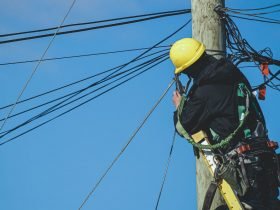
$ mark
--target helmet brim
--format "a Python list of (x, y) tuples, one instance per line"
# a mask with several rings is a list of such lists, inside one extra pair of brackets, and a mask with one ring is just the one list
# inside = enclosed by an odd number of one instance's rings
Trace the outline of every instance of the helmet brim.
[(205, 52), (205, 48), (206, 49), (204, 44), (201, 44), (199, 48), (198, 48), (194, 57), (186, 63), (178, 68), (176, 68), (174, 72), (175, 72), (175, 74), (181, 73), (181, 72), (185, 70), (198, 60), (203, 54)]

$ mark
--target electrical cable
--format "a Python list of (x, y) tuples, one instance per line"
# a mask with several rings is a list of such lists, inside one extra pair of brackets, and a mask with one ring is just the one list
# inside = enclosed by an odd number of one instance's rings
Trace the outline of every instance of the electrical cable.
[[(183, 11), (183, 12), (172, 13), (168, 14), (164, 14), (141, 19), (128, 21), (116, 23), (109, 24), (105, 25), (90, 27), (83, 28), (74, 30), (70, 30), (56, 33), (56, 35), (62, 35), (75, 33), (93, 30), (101, 29), (105, 28), (118, 26), (130, 24), (135, 23), (142, 22), (150, 20), (156, 19), (173, 16), (186, 14), (187, 12)], [(24, 41), (42, 38), (49, 37), (54, 35), (53, 33), (49, 33), (47, 34), (38, 35), (23, 37), (14, 39), (10, 39), (2, 41), (0, 41), (0, 44), (3, 44), (15, 42)]]
[[(42, 62), (48, 61), (59, 60), (77, 58), (86, 57), (95, 56), (112, 54), (128, 52), (135, 51), (140, 51), (146, 49), (150, 49), (147, 47), (143, 48), (138, 48), (122, 50), (113, 51), (103, 52), (92, 53), (75, 55), (66, 56), (58, 57), (47, 58), (42, 60)], [(12, 65), (21, 64), (32, 63), (37, 62), (40, 60), (32, 59), (34, 60), (29, 60), (15, 61), (0, 63), (0, 66)], [(223, 54), (227, 53), (224, 51), (216, 50), (206, 49), (206, 51), (211, 52), (217, 52)], [(168, 45), (164, 46), (160, 46), (154, 48), (170, 48), (171, 45)]]
[[(274, 21), (272, 21), (259, 19), (253, 18), (243, 17), (235, 15), (231, 15), (229, 16), (241, 19), (250, 20), (260, 22), (269, 23), (276, 24), (280, 24), (280, 20), (271, 19)], [(264, 18), (263, 16), (263, 19), (267, 19), (269, 18)]]
[(259, 8), (253, 8), (241, 9), (231, 8), (231, 10), (246, 11), (250, 11), (263, 10), (271, 8), (279, 7), (280, 5), (280, 4), (275, 4), (273, 5), (268, 6)]
[(4, 141), (5, 142), (0, 143), (0, 147), (1, 146), (18, 138), (40, 127), (62, 116), (85, 104), (93, 100), (110, 91), (121, 85), (126, 82), (143, 73), (148, 70), (145, 70), (128, 79), (123, 82), (118, 84), (107, 90), (99, 94), (76, 106), (56, 116), (40, 124), (17, 135), (16, 136)]
[[(112, 79), (125, 73), (129, 71), (133, 73), (140, 70), (145, 67), (157, 61), (165, 56), (167, 56), (167, 53), (166, 53), (162, 55), (145, 62), (138, 65), (120, 73), (101, 82), (95, 82), (95, 84), (79, 90), (75, 91), (51, 100), (36, 106), (29, 108), (10, 116), (9, 118), (12, 118), (23, 114), (34, 110), (47, 105), (56, 101), (58, 101), (67, 97), (70, 96), (70, 98), (65, 99), (67, 100), (62, 101), (48, 109), (48, 113), (50, 113), (49, 110), (53, 110), (56, 107), (79, 94), (79, 93), (83, 92), (88, 89), (107, 81)], [(104, 87), (103, 85), (102, 87), (92, 91), (89, 93), (81, 97), (79, 97), (79, 99), (84, 97), (90, 94), (99, 90)], [(0, 118), (0, 122), (4, 120), (6, 118), (2, 118), (1, 120)], [(133, 71), (132, 70), (136, 68), (139, 68)], [(77, 99), (76, 98), (73, 102), (77, 101)], [(126, 75), (125, 76), (132, 74), (130, 73)], [(107, 83), (105, 86), (105, 87), (108, 85)], [(57, 110), (56, 108), (54, 111)], [(0, 137), (1, 139), (1, 135)]]
[[(84, 81), (91, 78), (102, 74), (107, 72), (108, 71), (100, 73), (99, 73), (90, 77), (80, 80), (76, 82), (71, 83), (55, 89), (53, 90), (48, 91), (35, 96), (33, 96), (31, 97), (18, 102), (18, 104), (34, 99), (59, 90)], [(25, 113), (41, 107), (54, 102), (68, 96), (74, 94), (72, 93), (71, 93), (64, 96), (60, 97), (57, 98), (31, 108), (25, 109), (27, 110), (22, 111), (10, 116), (9, 118), (11, 118)], [(136, 50), (148, 49), (150, 48), (139, 48), (137, 49), (130, 50), (116, 51), (113, 52), (133, 51)], [(4, 109), (9, 107), (13, 105), (12, 104), (1, 107), (0, 106), (0, 110), (3, 109)], [(222, 54), (226, 52), (224, 52), (217, 50), (207, 50), (205, 51), (216, 52), (221, 52)], [(158, 53), (166, 50), (162, 50), (157, 52), (155, 53)], [(158, 46), (161, 47), (169, 47), (169, 45), (167, 46)], [(2, 119), (0, 119), (0, 122), (4, 120), (4, 118)], [(113, 68), (112, 70), (117, 68), (120, 66)], [(99, 53), (102, 54), (108, 54), (106, 53)], [(96, 54), (90, 54), (93, 55), (98, 55)], [(157, 46), (156, 48), (158, 48)], [(154, 52), (153, 54), (155, 54)]]
[[(112, 73), (110, 74), (112, 75), (116, 73), (127, 66), (131, 63), (135, 62), (135, 60), (136, 60), (144, 55), (153, 49), (154, 49), (154, 47), (158, 46), (162, 43), (170, 38), (176, 34), (189, 24), (191, 21), (191, 19), (188, 20), (188, 21), (172, 33), (154, 45), (149, 49), (145, 51), (144, 52), (133, 59), (125, 65), (120, 68), (116, 70)], [(103, 78), (106, 79), (106, 78), (107, 77)]]
[[(77, 84), (81, 83), (98, 76), (105, 74), (109, 72), (117, 69), (125, 65), (126, 65), (126, 63), (109, 69), (104, 71), (87, 77), (67, 84), (42, 93), (30, 97), (17, 102), (20, 104), (46, 95), (52, 93), (66, 88)], [(161, 52), (165, 52), (167, 50), (161, 50), (156, 52), (155, 52), (142, 57), (137, 59), (136, 61), (138, 61), (151, 56), (157, 54)], [(12, 106), (14, 104), (7, 104), (9, 105), (5, 105), (1, 107), (0, 106), (0, 110), (2, 110)], [(62, 99), (60, 98), (64, 98), (64, 96), (62, 97), (60, 97), (54, 100), (53, 101), (53, 102)]]
[(166, 90), (165, 90), (163, 94), (152, 108), (148, 113), (144, 119), (141, 123), (133, 133), (126, 144), (125, 145), (114, 159), (109, 166), (102, 175), (94, 186), (91, 190), (87, 195), (78, 209), (79, 210), (81, 210), (86, 203), (92, 195), (108, 173), (121, 156), (126, 149), (143, 126), (162, 100), (165, 97), (169, 90), (171, 88), (175, 81), (173, 80), (168, 86)]
[(258, 90), (261, 86), (266, 85), (270, 82), (280, 74), (280, 70), (278, 70), (273, 76), (263, 83), (254, 87), (252, 90), (254, 91)]
[[(155, 47), (159, 45), (170, 38), (171, 37), (180, 31), (191, 22), (191, 19), (188, 21), (180, 27), (174, 32), (169, 35), (157, 43), (149, 49), (144, 52), (130, 61), (130, 62), (120, 68), (121, 69), (116, 70), (112, 73), (110, 74), (112, 75), (116, 73), (131, 63), (132, 63), (136, 60), (144, 55), (150, 51)], [(105, 79), (109, 76), (107, 76), (103, 79)]]
[[(138, 48), (122, 50), (113, 51), (103, 52), (92, 53), (75, 55), (65, 56), (59, 57), (55, 57), (42, 59), (42, 62), (48, 61), (59, 60), (77, 58), (86, 57), (104, 55), (113, 54), (129, 52), (134, 51), (139, 51), (147, 49), (150, 49), (147, 47), (143, 48)], [(0, 66), (13, 65), (18, 64), (22, 64), (38, 62), (40, 60), (34, 59), (32, 60), (28, 60), (16, 61), (0, 63)], [(168, 45), (166, 46), (159, 46), (155, 48), (169, 48), (170, 46)]]
[[(280, 66), (280, 61), (272, 58), (273, 54), (269, 48), (265, 48), (264, 50), (258, 52), (242, 37), (240, 32), (236, 25), (235, 24), (226, 12), (226, 8), (216, 7), (215, 9), (222, 19), (224, 21), (226, 30), (226, 38), (227, 46), (231, 52), (232, 60), (233, 62), (236, 61), (236, 66), (242, 62), (246, 61), (247, 62), (254, 62), (259, 68), (261, 72), (261, 70), (258, 64), (265, 63)], [(269, 80), (271, 84), (268, 84), (268, 86), (278, 90), (278, 89), (277, 85), (273, 84), (273, 82)], [(264, 78), (267, 79), (267, 77)]]
[(279, 71), (275, 73), (275, 74), (270, 71), (269, 70), (269, 74), (273, 76), (276, 80), (280, 81), (280, 77), (279, 79), (278, 74)]
[(40, 124), (25, 131), (11, 138), (0, 143), (0, 146), (2, 146), (5, 144), (15, 140), (16, 139), (38, 128), (60, 117), (66, 114), (83, 105), (90, 102), (91, 101), (114, 89), (119, 86), (123, 84), (145, 72), (150, 69), (145, 69), (147, 70), (142, 71), (136, 75), (135, 75), (116, 85), (97, 95), (85, 101), (80, 104), (79, 104), (64, 112)]
[(169, 168), (170, 163), (173, 151), (174, 143), (175, 145), (176, 135), (176, 130), (175, 130), (173, 135), (171, 147), (169, 153), (169, 155), (166, 166), (163, 178), (161, 185), (161, 186), (158, 196), (155, 208), (155, 210), (159, 209), (158, 208), (158, 207), (161, 197), (162, 193), (165, 183), (167, 175)]
[(60, 28), (64, 23), (66, 19), (70, 13), (70, 12), (74, 6), (77, 0), (73, 0), (73, 1), (69, 9), (63, 19), (60, 25), (57, 29), (55, 33), (52, 36), (52, 38), (37, 64), (29, 77), (19, 95), (16, 100), (14, 104), (8, 113), (5, 120), (3, 122), (0, 128), (0, 132), (2, 130), (9, 117), (13, 111), (21, 97), (26, 89), (28, 85), (32, 79), (38, 68), (40, 64), (42, 59), (43, 59), (46, 54), (48, 50), (52, 44), (56, 36), (60, 29)]
[[(86, 91), (87, 90), (103, 83), (111, 80), (128, 72), (135, 72), (140, 70), (152, 64), (165, 56), (169, 53), (165, 53), (161, 55), (144, 62), (128, 69), (121, 72), (117, 74), (113, 75), (110, 76), (105, 79), (103, 78), (97, 81), (90, 84), (83, 88), (76, 91), (74, 91), (63, 96), (55, 99), (51, 101), (55, 101), (68, 97), (68, 98), (49, 108), (38, 115), (35, 116), (36, 119), (38, 117), (36, 116), (41, 116), (42, 114), (47, 113), (55, 108), (60, 105), (64, 103), (73, 98), (81, 93)], [(129, 73), (125, 75), (125, 76), (129, 75)], [(40, 104), (43, 106), (46, 104)], [(118, 81), (120, 78), (116, 80)], [(98, 88), (98, 90), (100, 89), (102, 88)], [(107, 86), (108, 84), (104, 85)], [(35, 117), (31, 118), (32, 119)], [(0, 137), (1, 139), (1, 135)]]
[[(225, 8), (224, 11), (225, 11), (229, 14), (231, 13), (239, 15), (247, 16), (256, 18), (260, 18), (261, 19), (257, 19), (255, 20), (262, 21), (262, 19), (267, 20), (268, 20), (274, 23), (274, 22), (278, 23), (280, 22), (279, 20), (266, 17), (262, 16), (258, 16), (261, 14), (269, 14), (273, 13), (280, 12), (280, 10), (277, 10), (269, 12), (255, 13), (243, 13), (245, 12), (231, 10), (230, 8)], [(232, 16), (231, 14), (230, 16)]]
[(264, 12), (250, 13), (245, 13), (241, 11), (232, 10), (231, 8), (225, 8), (225, 11), (230, 12), (232, 12), (238, 14), (244, 14), (252, 16), (259, 15), (266, 15), (280, 12), (280, 10), (276, 10)]
[(137, 59), (141, 57), (150, 51), (155, 47), (160, 45), (160, 44), (164, 42), (179, 32), (184, 28), (190, 23), (192, 19), (189, 19), (189, 20), (176, 30), (172, 33), (166, 37), (161, 40), (149, 49), (144, 52), (138, 56), (131, 60), (131, 62), (129, 63), (117, 70), (112, 73), (113, 74), (119, 71), (131, 63), (132, 63)]
[[(135, 60), (136, 60), (144, 55), (153, 49), (155, 48), (153, 47), (159, 46), (159, 45), (167, 40), (179, 32), (188, 25), (191, 21), (191, 19), (188, 20), (188, 21), (172, 33), (154, 45), (149, 49), (145, 51), (141, 54), (133, 59), (125, 65), (120, 68), (116, 70), (112, 73), (110, 74), (112, 75), (116, 73), (127, 66), (131, 63), (135, 62)], [(106, 79), (106, 78), (107, 77), (103, 78)]]
[[(67, 25), (63, 25), (59, 28), (66, 28), (76, 26), (92, 25), (93, 24), (109, 22), (121, 20), (131, 19), (143, 17), (152, 16), (158, 15), (175, 13), (182, 12), (191, 12), (191, 10), (189, 9), (183, 9), (181, 10), (176, 10), (160, 12), (144, 14), (140, 15), (129, 16), (116, 18), (109, 19), (96, 21), (85, 22), (68, 24)], [(4, 34), (0, 34), (0, 37), (5, 37), (21, 35), (26, 34), (42, 32), (51, 31), (57, 29), (57, 27), (51, 27), (47, 28), (28, 31), (19, 32)]]
[[(78, 95), (80, 93), (84, 91), (90, 87), (88, 87), (83, 89), (74, 95), (71, 96), (55, 105), (40, 113), (26, 121), (11, 129), (1, 133), (2, 134), (0, 137), (1, 138), (2, 138), (13, 131), (14, 131), (32, 122), (33, 121), (38, 119), (59, 109), (63, 108), (68, 105), (73, 103), (89, 95), (118, 81), (142, 69), (143, 67), (140, 68), (135, 70), (109, 83), (102, 86), (101, 87), (86, 94), (65, 104), (62, 103), (64, 103)], [(158, 59), (156, 61), (161, 59), (161, 58), (165, 58), (164, 59), (142, 71), (143, 72), (145, 72), (150, 69), (168, 59), (168, 57), (166, 58), (162, 57)], [(71, 109), (71, 111), (79, 107), (81, 105), (79, 105), (73, 109)], [(130, 70), (126, 70), (125, 72), (129, 71)], [(120, 73), (120, 75), (122, 74), (124, 73)], [(149, 62), (148, 66), (150, 64)], [(146, 66), (147, 65), (143, 66), (146, 67)], [(93, 97), (94, 99), (96, 98), (94, 97)], [(68, 113), (68, 111), (65, 112)]]
[[(0, 138), (4, 137), (4, 136), (13, 131), (16, 130), (21, 127), (30, 123), (35, 120), (44, 116), (51, 113), (52, 112), (62, 108), (65, 106), (69, 105), (70, 103), (65, 104), (61, 106), (60, 105), (66, 102), (72, 98), (74, 97), (72, 96), (70, 96), (70, 97), (63, 101), (55, 105), (40, 113), (21, 124), (9, 130), (0, 133), (2, 134)], [(130, 75), (131, 73), (128, 74), (112, 82), (101, 87), (96, 90), (94, 90), (87, 94), (71, 102), (72, 103), (77, 101), (86, 96), (103, 88), (125, 77)], [(89, 88), (88, 87), (81, 90), (74, 92), (77, 93), (82, 92)], [(142, 69), (143, 67), (140, 66), (141, 64), (139, 66), (140, 68), (135, 71), (131, 72), (133, 73)], [(95, 85), (99, 85), (97, 81)], [(128, 71), (130, 70), (126, 70), (124, 73)], [(123, 73), (119, 73), (120, 76)], [(147, 66), (146, 64), (144, 67)], [(152, 65), (151, 69), (153, 67)], [(75, 97), (77, 95), (76, 93)], [(61, 107), (58, 107), (59, 105)], [(114, 78), (113, 76), (112, 78)], [(56, 108), (57, 107), (59, 108)]]
[[(99, 80), (99, 82), (103, 82), (102, 81), (107, 79), (108, 77), (112, 76), (120, 70), (125, 67), (129, 65), (129, 64), (134, 62), (141, 57), (153, 49), (154, 49), (154, 47), (158, 46), (162, 43), (167, 40), (174, 35), (180, 31), (191, 22), (191, 19), (188, 21), (172, 33), (158, 42), (149, 49), (142, 53), (138, 56), (133, 59), (129, 62), (124, 65), (120, 68), (109, 75), (104, 77), (103, 79)], [(76, 108), (77, 108), (82, 105), (89, 102), (90, 101), (94, 99), (95, 98), (92, 98), (88, 100), (71, 109), (52, 119), (53, 120), (71, 111)], [(21, 136), (21, 134), (13, 138), (6, 141), (4, 142), (8, 142), (20, 136)], [(40, 125), (39, 126), (46, 124), (46, 122)], [(30, 130), (34, 130), (36, 128), (34, 128)], [(2, 136), (7, 134), (5, 133), (6, 134), (2, 134)], [(103, 94), (105, 93), (101, 93), (101, 95)], [(51, 120), (47, 121), (50, 122)], [(10, 130), (6, 131), (9, 132), (9, 131)], [(27, 132), (23, 132), (26, 133), (28, 133)], [(118, 84), (117, 86), (119, 86)], [(114, 87), (116, 87), (115, 85)], [(106, 90), (105, 92), (107, 92)], [(36, 127), (38, 127), (37, 125)], [(27, 131), (29, 132), (31, 131)], [(3, 131), (2, 133), (4, 133)]]

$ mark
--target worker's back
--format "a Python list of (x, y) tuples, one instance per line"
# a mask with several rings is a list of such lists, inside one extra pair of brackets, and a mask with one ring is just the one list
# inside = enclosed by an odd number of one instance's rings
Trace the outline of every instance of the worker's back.
[[(239, 123), (237, 103), (237, 84), (244, 83), (249, 86), (248, 82), (244, 76), (231, 62), (224, 59), (217, 60), (211, 56), (205, 55), (199, 63), (195, 65), (189, 70), (197, 73), (192, 75), (194, 79), (193, 85), (188, 96), (188, 100), (182, 112), (182, 116), (181, 120), (182, 124), (187, 131), (193, 134), (201, 130), (209, 130), (210, 128), (222, 138), (226, 137), (235, 130)], [(175, 122), (177, 121), (175, 113)]]
[(224, 179), (237, 194), (240, 200), (252, 209), (261, 210), (280, 210), (280, 205), (277, 198), (279, 194), (278, 189), (280, 174), (278, 157), (275, 152), (277, 145), (275, 142), (269, 141), (264, 118), (258, 103), (253, 94), (250, 85), (245, 77), (231, 62), (224, 59), (217, 60), (205, 53), (205, 46), (197, 40), (188, 38), (177, 41), (172, 47), (170, 51), (170, 57), (175, 67), (175, 73), (177, 76), (181, 73), (186, 74), (193, 79), (193, 85), (188, 95), (186, 100), (176, 90), (173, 95), (173, 102), (177, 109), (174, 115), (174, 122), (178, 133), (184, 137), (197, 148), (201, 148), (205, 145), (197, 144), (191, 139), (189, 134), (194, 134), (201, 130), (208, 132), (210, 139), (210, 147), (217, 166), (214, 173), (217, 179)]

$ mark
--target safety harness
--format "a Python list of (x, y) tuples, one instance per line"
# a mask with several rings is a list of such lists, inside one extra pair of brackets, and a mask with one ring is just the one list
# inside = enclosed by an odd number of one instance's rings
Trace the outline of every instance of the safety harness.
[[(187, 96), (183, 95), (177, 110), (177, 118), (178, 120), (176, 124), (176, 128), (179, 134), (182, 136), (190, 143), (195, 147), (201, 150), (202, 149), (208, 149), (213, 150), (217, 149), (222, 148), (228, 145), (241, 130), (243, 128), (248, 115), (249, 115), (249, 107), (250, 101), (249, 103), (249, 98), (251, 95), (250, 91), (248, 89), (244, 83), (240, 83), (239, 85), (238, 83), (238, 94), (245, 98), (245, 105), (242, 105), (238, 106), (238, 110), (240, 110), (239, 115), (239, 124), (237, 128), (229, 135), (226, 138), (215, 144), (209, 145), (203, 145), (199, 143), (196, 143), (189, 133), (186, 131), (180, 121), (185, 102), (187, 101)], [(215, 137), (212, 139), (219, 139), (219, 136), (211, 129), (212, 136)]]
[[(210, 209), (216, 190), (221, 180), (225, 180), (238, 195), (245, 195), (250, 186), (249, 181), (247, 177), (243, 155), (244, 154), (249, 151), (262, 151), (258, 148), (267, 148), (269, 152), (278, 149), (278, 144), (275, 142), (267, 140), (265, 121), (262, 113), (258, 105), (255, 96), (250, 91), (244, 83), (239, 83), (236, 90), (237, 98), (237, 105), (239, 120), (239, 124), (233, 132), (224, 139), (221, 140), (220, 136), (210, 128), (209, 129), (212, 136), (212, 142), (218, 142), (213, 144), (202, 144), (194, 140), (192, 136), (186, 131), (180, 121), (182, 112), (188, 96), (183, 95), (177, 110), (177, 120), (176, 128), (179, 134), (183, 137), (196, 148), (203, 151), (208, 150), (215, 151), (219, 149), (227, 147), (237, 137), (243, 136), (242, 139), (261, 139), (261, 141), (251, 144), (246, 144), (242, 143), (226, 154), (218, 155), (214, 155), (214, 161), (217, 166), (214, 172), (214, 181), (211, 182), (204, 199), (203, 210), (207, 210)], [(257, 122), (255, 128), (250, 127), (246, 121), (250, 120), (249, 113)], [(278, 178), (280, 178), (278, 158), (276, 154), (276, 162), (278, 169)]]

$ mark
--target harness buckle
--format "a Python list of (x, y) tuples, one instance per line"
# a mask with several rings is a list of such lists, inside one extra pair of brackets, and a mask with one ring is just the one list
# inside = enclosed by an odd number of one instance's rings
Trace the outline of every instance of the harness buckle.
[(246, 145), (242, 145), (237, 148), (236, 147), (236, 151), (238, 154), (242, 154), (246, 152), (251, 150), (251, 148), (249, 144), (244, 144)]

